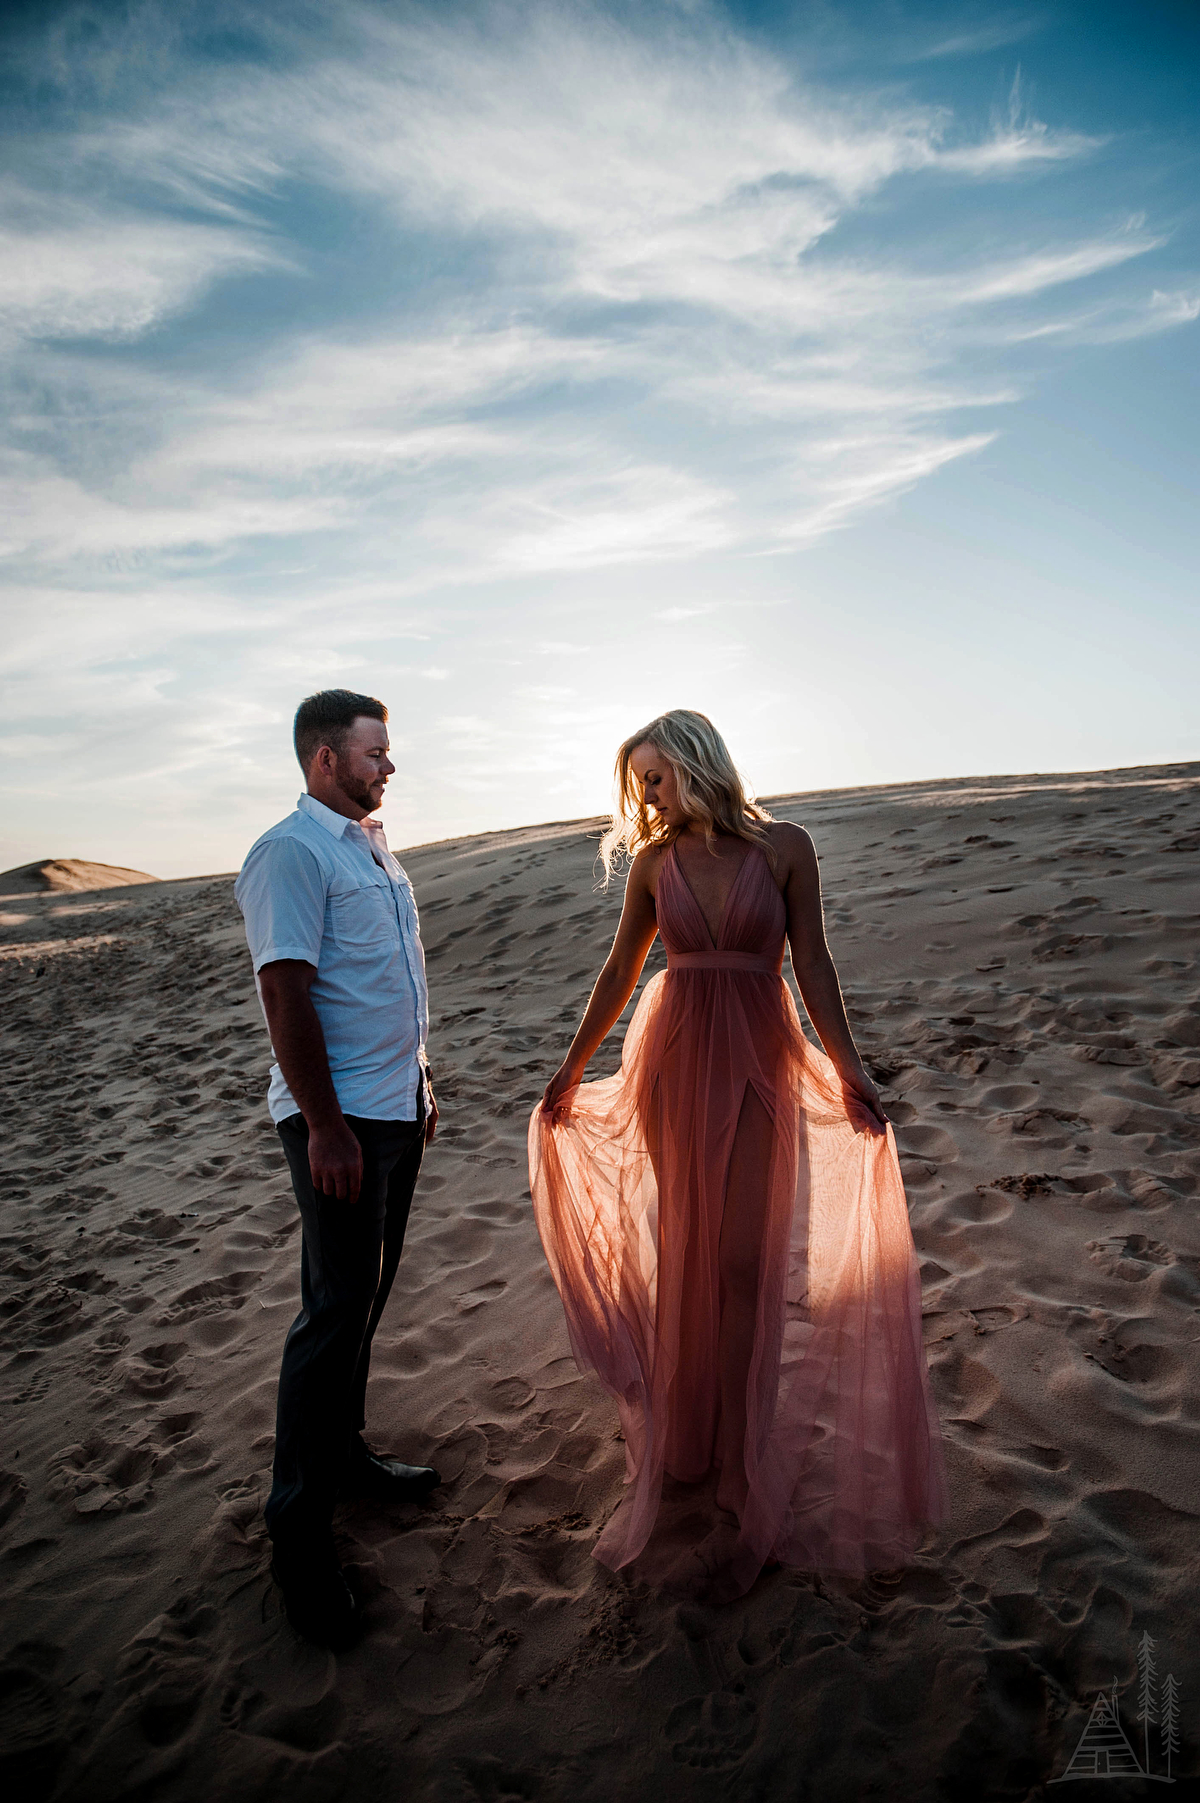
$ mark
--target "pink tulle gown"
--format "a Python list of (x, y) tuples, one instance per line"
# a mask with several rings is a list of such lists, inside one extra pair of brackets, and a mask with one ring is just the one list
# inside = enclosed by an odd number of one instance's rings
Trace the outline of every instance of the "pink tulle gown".
[[(861, 1572), (903, 1565), (945, 1504), (941, 1445), (922, 1348), (919, 1279), (894, 1141), (843, 1088), (830, 1061), (807, 1041), (781, 972), (787, 916), (763, 852), (750, 848), (729, 891), (715, 945), (672, 847), (660, 866), (655, 907), (668, 968), (648, 982), (628, 1031), (618, 1075), (579, 1086), (564, 1122), (534, 1110), (529, 1138), (532, 1195), (542, 1244), (562, 1300), (575, 1361), (595, 1373), (617, 1402), (626, 1444), (628, 1494), (599, 1537), (594, 1557), (615, 1570), (639, 1558), (652, 1579), (694, 1562), (711, 1595), (741, 1595), (771, 1558), (807, 1569)], [(705, 1488), (715, 1530), (700, 1540), (702, 1513), (687, 1518), (693, 1553), (665, 1543), (653, 1560), (665, 1476)]]

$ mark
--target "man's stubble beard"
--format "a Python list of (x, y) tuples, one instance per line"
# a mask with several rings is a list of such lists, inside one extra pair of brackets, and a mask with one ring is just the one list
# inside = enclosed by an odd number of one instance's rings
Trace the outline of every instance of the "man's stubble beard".
[(373, 793), (371, 785), (355, 778), (343, 770), (339, 759), (336, 776), (337, 786), (345, 797), (364, 809), (368, 814), (373, 812), (381, 805), (382, 795), (377, 799)]

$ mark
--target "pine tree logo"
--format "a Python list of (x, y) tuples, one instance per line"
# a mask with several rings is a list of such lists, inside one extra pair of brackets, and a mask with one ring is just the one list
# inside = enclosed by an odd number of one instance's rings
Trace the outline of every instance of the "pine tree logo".
[[(1139, 1777), (1152, 1781), (1175, 1782), (1171, 1772), (1172, 1757), (1179, 1749), (1178, 1718), (1178, 1683), (1170, 1672), (1162, 1681), (1161, 1697), (1156, 1697), (1155, 1643), (1145, 1630), (1137, 1647), (1138, 1683), (1138, 1721), (1141, 1725), (1142, 1759), (1138, 1757), (1120, 1721), (1117, 1682), (1114, 1676), (1111, 1695), (1101, 1691), (1095, 1697), (1090, 1716), (1065, 1772), (1050, 1783), (1109, 1777)], [(1151, 1772), (1151, 1727), (1156, 1725), (1165, 1771)]]

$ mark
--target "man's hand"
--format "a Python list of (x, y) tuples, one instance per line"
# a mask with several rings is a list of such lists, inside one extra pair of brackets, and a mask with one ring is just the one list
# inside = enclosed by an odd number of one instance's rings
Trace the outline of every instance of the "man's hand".
[(317, 1128), (310, 1127), (308, 1146), (309, 1163), (314, 1187), (318, 1194), (324, 1194), (352, 1204), (358, 1200), (362, 1183), (363, 1165), (361, 1145), (343, 1118)]
[(430, 1084), (428, 1091), (428, 1112), (425, 1131), (425, 1142), (427, 1146), (433, 1143), (435, 1136), (439, 1113)]

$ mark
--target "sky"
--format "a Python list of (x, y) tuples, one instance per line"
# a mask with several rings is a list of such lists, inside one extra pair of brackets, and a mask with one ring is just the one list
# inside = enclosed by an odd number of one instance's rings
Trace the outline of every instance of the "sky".
[(292, 808), (300, 785), (289, 728), (299, 698), (329, 685), (378, 694), (389, 706), (396, 769), (382, 815), (394, 846), (605, 810), (617, 742), (667, 707), (697, 707), (713, 717), (758, 794), (983, 773), (1088, 769), (1199, 757), (1195, 523), (1200, 405), (1200, 8), (1151, 0), (997, 6), (901, 0), (641, 0), (628, 4), (186, 0), (23, 6), (9, 2), (0, 31), (0, 610), (0, 867), (54, 855), (91, 858), (172, 876), (236, 868), (254, 837)]

